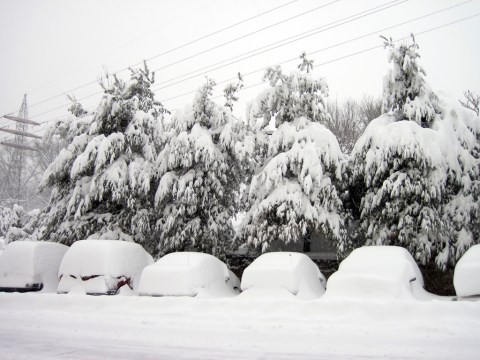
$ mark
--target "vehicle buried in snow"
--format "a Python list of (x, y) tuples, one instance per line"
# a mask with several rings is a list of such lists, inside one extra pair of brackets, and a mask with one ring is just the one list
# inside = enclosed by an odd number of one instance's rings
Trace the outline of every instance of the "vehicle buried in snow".
[(72, 291), (78, 291), (91, 295), (114, 295), (125, 285), (132, 291), (136, 291), (142, 270), (147, 266), (153, 263), (153, 258), (139, 244), (117, 240), (81, 240), (74, 243), (65, 255), (58, 273), (59, 278), (58, 293), (68, 293)]
[(424, 298), (426, 293), (424, 289), (423, 277), (414, 259), (406, 249), (396, 246), (365, 246), (354, 250), (347, 258), (342, 261), (337, 272), (331, 275), (327, 284), (326, 296), (331, 297), (395, 299), (407, 299)]
[(231, 272), (223, 262), (214, 256), (208, 254), (195, 252), (176, 252), (165, 255), (155, 263), (145, 268), (142, 274), (138, 291), (139, 295), (160, 296), (187, 296), (214, 297), (233, 296), (238, 294), (240, 282), (236, 275)]
[(0, 255), (1, 255), (5, 247), (5, 242), (3, 238), (0, 238)]
[(453, 282), (458, 299), (480, 299), (480, 245), (474, 245), (464, 253), (464, 255), (460, 258), (455, 267)]
[(8, 244), (3, 252), (0, 256), (0, 291), (9, 292), (30, 292), (42, 290), (44, 292), (55, 292), (58, 284), (58, 279), (57, 275), (61, 261), (68, 248), (67, 246), (58, 243), (39, 241), (16, 241)]
[(288, 293), (299, 298), (306, 299), (318, 298), (324, 294), (325, 290), (326, 279), (317, 266), (308, 256), (302, 253), (290, 252), (273, 252), (263, 254), (255, 260), (244, 270), (241, 283), (242, 296), (249, 294), (256, 296), (276, 296), (280, 293)]

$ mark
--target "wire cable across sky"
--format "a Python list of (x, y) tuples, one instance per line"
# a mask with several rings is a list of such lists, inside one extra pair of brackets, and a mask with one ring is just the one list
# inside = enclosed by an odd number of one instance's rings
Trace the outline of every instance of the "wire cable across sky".
[[(151, 90), (163, 90), (203, 75), (208, 75), (217, 70), (236, 64), (246, 63), (246, 60), (308, 37), (339, 27), (344, 24), (351, 23), (360, 18), (364, 18), (407, 2), (409, 0), (397, 0), (386, 2), (371, 8), (320, 26), (278, 40), (278, 38), (267, 44), (211, 64), (193, 69), (188, 69), (181, 74), (176, 75), (155, 84)], [(434, 15), (453, 9), (478, 0), (466, 0), (432, 12), (393, 24), (389, 26), (385, 26), (380, 29), (345, 39), (316, 50), (307, 49), (307, 55), (312, 56), (330, 49), (344, 47), (362, 39), (375, 36), (387, 31), (404, 26), (415, 21), (423, 20)], [(171, 67), (217, 48), (253, 34), (274, 26), (278, 23), (286, 22), (290, 18), (300, 17), (316, 9), (331, 6), (341, 0), (326, 2), (313, 8), (296, 14), (236, 37), (230, 40), (183, 57), (154, 70), (156, 71)], [(382, 47), (382, 45), (377, 45), (350, 52), (346, 55), (334, 56), (328, 60), (316, 63), (315, 67), (337, 62), (342, 60), (373, 51)], [(463, 17), (453, 21), (443, 22), (439, 25), (430, 27), (426, 30), (416, 29), (413, 33), (417, 36), (478, 17), (480, 13), (475, 13), (469, 16)], [(164, 103), (195, 93), (197, 85), (192, 90), (165, 96), (157, 96)], [(277, 9), (291, 5), (297, 1), (290, 1), (240, 21), (246, 22), (253, 18), (257, 18), (268, 13), (273, 13)], [(68, 103), (44, 109), (30, 118), (36, 118), (67, 107)], [(269, 66), (265, 65), (254, 70), (236, 69), (235, 73), (241, 70), (242, 76), (247, 77), (257, 74), (265, 70)], [(30, 105), (31, 108), (62, 96), (79, 88), (76, 88)], [(206, 36), (212, 36), (216, 33), (213, 32), (180, 45), (179, 46), (187, 48), (190, 43), (200, 41)], [(80, 101), (101, 95), (103, 90), (85, 95), (77, 100)], [(299, 60), (296, 56), (269, 65), (280, 65)], [(216, 83), (219, 85), (237, 80), (235, 76)], [(253, 84), (248, 84), (242, 91), (261, 85), (263, 81)], [(39, 133), (45, 131), (43, 126), (32, 132)], [(234, 26), (238, 23), (217, 30), (217, 33)], [(39, 122), (44, 125), (55, 119), (48, 119)], [(177, 49), (174, 47), (164, 53), (173, 52)], [(395, 41), (405, 40), (409, 36), (401, 38)], [(88, 84), (97, 83), (97, 79)], [(130, 67), (127, 67), (119, 71), (124, 71)], [(0, 128), (5, 126), (1, 123)], [(158, 56), (163, 56), (161, 52)]]

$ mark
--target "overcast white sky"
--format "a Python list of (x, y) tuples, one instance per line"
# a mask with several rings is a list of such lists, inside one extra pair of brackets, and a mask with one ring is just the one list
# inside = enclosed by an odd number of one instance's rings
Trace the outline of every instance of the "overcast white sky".
[[(48, 122), (65, 114), (67, 107), (66, 93), (81, 99), (100, 91), (97, 81), (105, 67), (112, 73), (148, 58), (149, 69), (156, 70), (156, 96), (171, 111), (192, 99), (192, 94), (167, 100), (196, 89), (204, 80), (205, 72), (219, 83), (236, 76), (238, 71), (244, 74), (297, 57), (303, 51), (309, 52), (317, 65), (381, 45), (380, 34), (397, 39), (466, 18), (480, 13), (480, 1), (452, 0), (248, 0), (81, 0), (0, 0), (0, 48), (2, 52), (0, 72), (0, 115), (19, 111), (24, 92), (28, 94), (29, 116), (45, 125), (29, 129), (41, 133)], [(418, 36), (422, 63), (433, 90), (441, 90), (458, 99), (466, 88), (480, 92), (480, 46), (477, 38), (480, 33), (480, 15)], [(333, 98), (360, 97), (364, 94), (381, 95), (384, 74), (388, 67), (385, 49), (379, 48), (316, 67), (315, 74), (326, 78)], [(201, 71), (195, 71), (234, 57), (269, 45), (311, 30), (334, 23), (316, 34), (215, 70), (208, 68)], [(194, 40), (275, 8), (281, 7), (167, 54), (161, 54)], [(237, 110), (242, 116), (245, 103), (257, 94), (265, 84), (244, 90)], [(245, 88), (261, 82), (262, 70), (245, 76)], [(88, 108), (98, 104), (100, 94), (80, 101)], [(396, 25), (455, 5), (459, 6), (401, 25)], [(187, 72), (197, 76), (173, 85)], [(298, 62), (292, 61), (282, 65), (287, 70), (294, 69)], [(123, 71), (118, 76), (128, 79), (128, 72)], [(8, 125), (8, 121), (0, 118), (0, 126)], [(354, 41), (348, 41), (373, 32), (373, 34)], [(342, 20), (352, 16), (351, 21), (342, 25)], [(363, 12), (365, 16), (355, 20), (355, 15)], [(379, 11), (367, 16), (371, 8)], [(10, 138), (1, 133), (0, 140)], [(225, 84), (217, 86), (219, 93)]]

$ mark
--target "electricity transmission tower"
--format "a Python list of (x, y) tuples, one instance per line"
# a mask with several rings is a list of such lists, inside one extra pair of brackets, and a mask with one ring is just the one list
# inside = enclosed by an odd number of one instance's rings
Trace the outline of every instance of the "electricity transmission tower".
[(29, 119), (28, 116), (27, 95), (25, 94), (19, 111), (18, 116), (4, 115), (3, 117), (16, 123), (15, 129), (0, 128), (0, 131), (6, 132), (15, 135), (14, 142), (2, 141), (0, 144), (13, 148), (8, 168), (7, 181), (6, 188), (3, 192), (11, 198), (6, 201), (15, 203), (22, 205), (28, 200), (27, 196), (26, 175), (26, 151), (36, 151), (36, 149), (28, 145), (26, 137), (41, 139), (41, 136), (26, 132), (29, 125), (41, 125)]

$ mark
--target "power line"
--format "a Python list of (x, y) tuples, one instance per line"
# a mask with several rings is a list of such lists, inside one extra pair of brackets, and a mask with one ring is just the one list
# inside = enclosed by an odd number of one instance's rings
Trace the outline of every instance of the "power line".
[(92, 61), (100, 58), (136, 41), (141, 38), (154, 32), (166, 26), (175, 22), (184, 17), (220, 0), (212, 0), (198, 7), (194, 8), (189, 11), (184, 13), (180, 16), (178, 16), (170, 21), (158, 26), (153, 29), (139, 35), (130, 40), (123, 43), (99, 55), (94, 57), (73, 69), (62, 74), (51, 81), (38, 86), (28, 92), (29, 93), (34, 92), (46, 86), (51, 84), (57, 80), (66, 76), (82, 68), (87, 64), (91, 63)]
[[(154, 86), (152, 89), (160, 90), (183, 82), (208, 73), (259, 55), (284, 46), (303, 39), (348, 23), (387, 9), (391, 7), (401, 5), (409, 0), (404, 0), (399, 3), (395, 0), (355, 14), (315, 28), (264, 46), (247, 52), (208, 66), (193, 71), (161, 82), (156, 85), (160, 85), (206, 69), (246, 55), (249, 55), (242, 58), (217, 67), (196, 75), (175, 82), (162, 87)], [(281, 44), (276, 46), (270, 47), (277, 44)], [(390, 4), (390, 5), (385, 7), (383, 6)], [(264, 50), (257, 53), (254, 52)]]
[[(480, 15), (480, 13), (477, 13), (470, 16), (460, 19), (444, 24), (419, 32), (418, 32), (413, 35), (417, 36), (443, 28), (471, 19)], [(383, 45), (375, 46), (337, 58), (315, 65), (317, 67), (332, 63), (348, 58), (368, 52), (373, 50), (378, 49), (383, 47)], [(196, 89), (191, 91), (180, 94), (166, 99), (162, 99), (161, 102), (165, 102), (188, 95), (195, 93), (197, 91)], [(248, 86), (242, 89), (242, 91), (265, 83), (263, 81), (258, 83)], [(248, 76), (258, 72), (267, 69), (263, 68), (245, 74), (242, 76)], [(217, 83), (217, 85), (223, 84), (236, 79), (237, 78), (231, 78)], [(279, 63), (277, 64), (282, 64), (296, 60), (298, 60), (297, 58), (293, 58)], [(407, 36), (397, 40), (395, 40), (396, 42), (404, 40), (410, 38)], [(52, 119), (40, 123), (44, 124), (54, 120)], [(308, 54), (316, 53), (323, 50), (323, 49), (312, 52)], [(49, 110), (53, 111), (59, 108), (63, 108), (64, 106)], [(376, 32), (370, 34), (374, 34), (383, 31), (383, 29)], [(42, 129), (36, 131), (32, 131), (35, 133), (44, 130)], [(405, 23), (405, 22), (396, 25), (399, 26)], [(388, 28), (395, 27), (393, 26)], [(217, 98), (222, 96), (218, 96)]]
[(341, 0), (335, 0), (328, 3), (288, 18), (278, 22), (254, 31), (233, 39), (210, 48), (202, 51), (181, 59), (174, 62), (158, 68), (157, 68), (152, 71), (158, 71), (176, 65), (185, 61), (219, 48), (258, 33), (271, 28), (299, 17), (318, 10), (338, 2)]
[[(207, 71), (167, 85), (162, 87), (154, 86), (151, 90), (161, 90), (166, 88), (208, 73), (231, 65), (286, 45), (334, 28), (387, 9), (391, 7), (400, 5), (409, 0), (400, 1), (397, 0), (385, 3), (381, 5), (332, 22), (296, 35), (270, 44), (265, 46), (223, 61), (206, 67), (209, 68), (216, 65), (230, 60), (240, 56), (266, 48), (267, 49), (217, 67)], [(477, 0), (468, 0), (418, 17), (401, 23), (342, 42), (313, 52), (308, 54), (310, 55), (349, 43), (369, 36), (379, 32), (384, 31), (437, 14), (468, 3)], [(69, 104), (66, 104), (33, 116), (37, 117), (44, 114), (61, 108)], [(102, 90), (79, 99), (80, 101), (102, 93)], [(266, 68), (262, 68), (244, 75), (246, 76), (263, 70)], [(295, 58), (279, 63), (280, 65), (296, 59)], [(174, 79), (183, 77), (192, 73), (192, 72), (179, 76)], [(173, 78), (158, 84), (157, 85), (173, 80)], [(281, 43), (273, 47), (270, 46)], [(188, 91), (186, 94), (192, 93)]]
[[(336, 21), (311, 30), (306, 32), (307, 33), (321, 28), (330, 27), (325, 29), (289, 42), (275, 47), (268, 50), (269, 51), (274, 49), (319, 33), (345, 24), (350, 22), (389, 8), (390, 7), (399, 5), (409, 0), (404, 0), (398, 3), (398, 0), (395, 0), (376, 7), (375, 7)], [(157, 71), (177, 64), (195, 57), (210, 51), (226, 45), (264, 30), (299, 17), (312, 12), (333, 4), (341, 0), (335, 0), (291, 17), (257, 30), (203, 51), (169, 64), (161, 68), (154, 69), (153, 71)], [(37, 117), (66, 106), (67, 104), (57, 107), (32, 116), (33, 117)], [(212, 71), (263, 53), (266, 52), (265, 51), (252, 55), (234, 62), (225, 65), (211, 70)], [(86, 96), (77, 100), (80, 101), (102, 93), (102, 91), (100, 91)], [(394, 4), (375, 11), (371, 11), (392, 3), (393, 1)], [(344, 22), (331, 27), (330, 25), (343, 21)], [(346, 21), (344, 21), (358, 15), (361, 15), (353, 19)], [(164, 87), (160, 88), (161, 89), (174, 85), (173, 83)], [(302, 33), (294, 37), (305, 34), (306, 33)], [(278, 43), (276, 42), (266, 46)], [(370, 13), (363, 14), (368, 11)], [(212, 65), (208, 67), (215, 66), (216, 65)], [(184, 74), (180, 77), (186, 76)], [(286, 39), (291, 39), (292, 37)]]
[[(175, 48), (154, 56), (146, 60), (148, 61), (152, 60), (164, 55), (180, 49), (196, 42), (207, 38), (229, 29), (230, 29), (244, 23), (279, 9), (298, 1), (299, 0), (294, 0), (284, 4), (256, 15), (247, 19), (241, 21), (214, 32), (196, 39), (187, 43), (181, 45)], [(142, 62), (140, 62), (132, 66), (138, 65), (143, 63)], [(336, 0), (335, 2), (341, 1), (340, 0)], [(320, 8), (324, 6), (318, 7)]]
[[(378, 49), (383, 48), (383, 45), (379, 45), (372, 47), (368, 48), (352, 53), (315, 65), (314, 68), (322, 66), (342, 60), (356, 56), (365, 53)], [(414, 36), (418, 36), (443, 28), (465, 21), (471, 19), (480, 15), (480, 13), (477, 13), (470, 16), (460, 19), (444, 24), (419, 32), (415, 33)], [(187, 93), (185, 93), (166, 99), (161, 100), (161, 102), (165, 102), (184, 96), (195, 93), (198, 90), (194, 90)], [(263, 84), (266, 82), (262, 81), (243, 88), (239, 91), (243, 91)], [(237, 78), (231, 78), (217, 83), (217, 85), (233, 81)], [(410, 38), (410, 35), (403, 37), (396, 40), (393, 42), (398, 42), (403, 41)], [(278, 65), (293, 61), (294, 60), (298, 60), (298, 57), (278, 63)], [(243, 76), (247, 76), (265, 69), (269, 67), (261, 69), (242, 75)], [(224, 95), (220, 95), (213, 98), (214, 99), (222, 97)], [(379, 32), (383, 30), (379, 30)]]
[[(146, 60), (148, 61), (152, 60), (185, 47), (195, 43), (213, 36), (220, 33), (252, 20), (297, 2), (299, 0), (293, 0), (283, 4), (270, 9), (250, 17), (228, 26), (220, 29), (208, 34), (187, 42), (176, 47), (154, 56)], [(31, 108), (52, 100), (90, 85), (95, 84), (98, 80), (93, 80), (66, 91), (30, 105), (30, 109)], [(143, 63), (143, 61), (128, 66), (119, 70), (114, 73), (116, 74), (125, 71), (132, 67)]]

